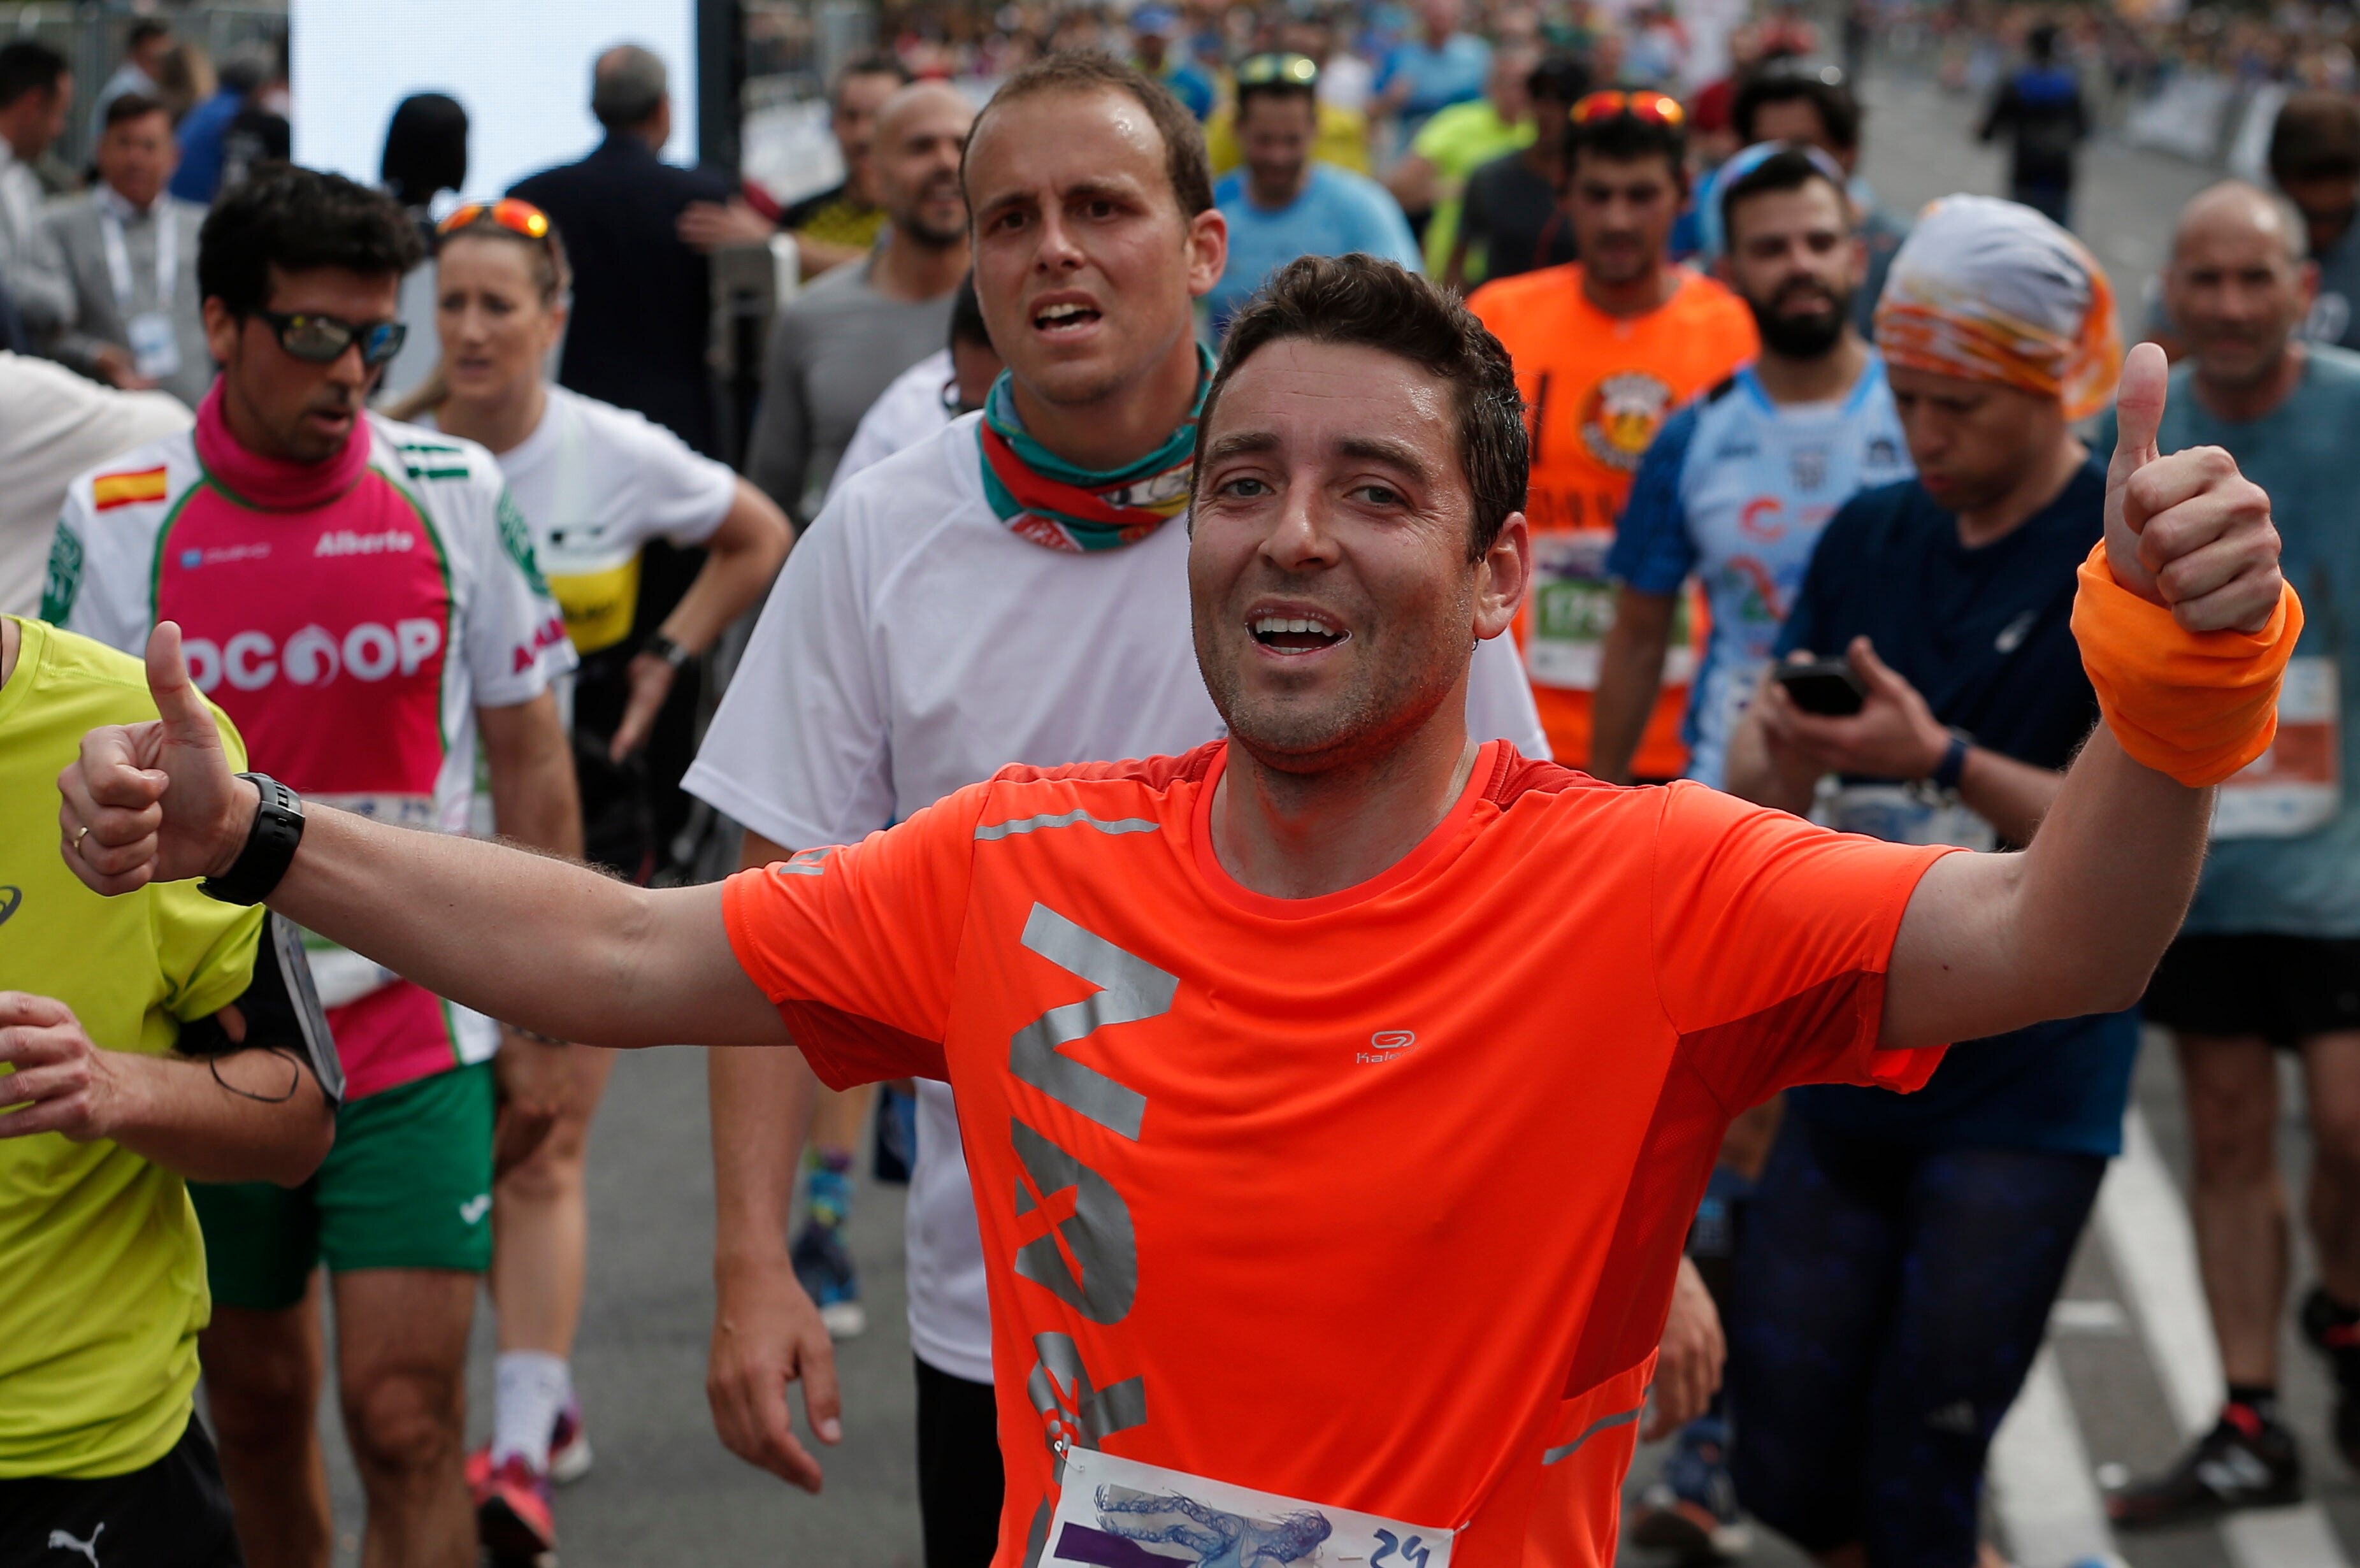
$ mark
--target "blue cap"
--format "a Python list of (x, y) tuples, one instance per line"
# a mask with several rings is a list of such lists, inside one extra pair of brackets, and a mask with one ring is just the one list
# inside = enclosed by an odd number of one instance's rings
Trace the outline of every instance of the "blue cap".
[(1139, 6), (1131, 13), (1128, 25), (1133, 33), (1169, 37), (1176, 31), (1178, 19), (1175, 11), (1163, 5), (1150, 4)]

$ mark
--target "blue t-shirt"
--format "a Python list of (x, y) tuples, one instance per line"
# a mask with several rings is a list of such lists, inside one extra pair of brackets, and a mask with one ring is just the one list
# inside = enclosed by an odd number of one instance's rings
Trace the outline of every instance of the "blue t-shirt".
[(1396, 80), (1406, 78), (1411, 85), (1399, 111), (1404, 138), (1412, 135), (1434, 113), (1451, 104), (1476, 100), (1483, 95), (1491, 56), (1490, 46), (1479, 38), (1463, 32), (1452, 34), (1437, 50), (1420, 37), (1395, 45), (1382, 62), (1373, 82), (1374, 92), (1383, 94)]
[(1368, 177), (1327, 164), (1314, 164), (1304, 191), (1285, 208), (1273, 211), (1258, 208), (1249, 198), (1247, 171), (1234, 170), (1215, 184), (1215, 204), (1229, 223), (1229, 252), (1225, 273), (1206, 298), (1213, 336), (1217, 342), (1230, 319), (1272, 274), (1299, 256), (1339, 256), (1358, 252), (1397, 262), (1414, 272), (1422, 270), (1418, 248), (1397, 202), (1382, 186)]
[[(1839, 654), (1855, 635), (1870, 637), (1880, 657), (1918, 690), (1941, 723), (1968, 731), (1981, 746), (2035, 767), (2062, 769), (2096, 722), (2097, 707), (2069, 626), (2078, 566), (2103, 533), (2104, 464), (2093, 454), (2055, 500), (2003, 539), (1971, 550), (1961, 542), (1954, 518), (1913, 479), (1861, 494), (1841, 509), (1824, 532), (1777, 648)], [(1999, 1147), (2110, 1155), (2119, 1152), (2122, 1117), (2139, 1037), (2135, 1010), (2052, 1022), (1993, 1039), (1956, 1044), (1923, 1090), (1905, 1096), (1876, 1089), (1821, 1085), (1789, 1092), (1791, 1111), (1817, 1127), (1924, 1147)]]
[(1775, 405), (1746, 367), (1667, 421), (1642, 459), (1607, 561), (1608, 574), (1641, 593), (1674, 595), (1692, 573), (1700, 579), (1710, 610), (1711, 630), (1700, 669), (1692, 682), (1682, 737), (1691, 751), (1688, 775), (1718, 789), (1724, 785), (1727, 745), (1801, 584), (1819, 538), (1838, 508), (1857, 492), (1907, 477), (1913, 470), (1881, 358), (1872, 355), (1863, 373), (1842, 399), (1809, 404)]
[[(2321, 711), (2333, 713), (2342, 802), (2326, 824), (2293, 836), (2214, 837), (2184, 931), (2203, 933), (2268, 932), (2322, 938), (2360, 938), (2360, 813), (2353, 795), (2360, 780), (2360, 489), (2355, 488), (2347, 443), (2360, 426), (2360, 355), (2330, 346), (2312, 345), (2296, 391), (2269, 414), (2242, 424), (2223, 421), (2202, 408), (2192, 385), (2193, 365), (2184, 360), (2173, 375), (2158, 444), (2167, 453), (2197, 444), (2226, 449), (2244, 474), (2267, 492), (2282, 542), (2281, 571), (2304, 601), (2306, 618), (2281, 709), (2281, 736), (2295, 718), (2297, 681), (2306, 675), (2328, 675), (2337, 698)], [(2095, 439), (2110, 451), (2115, 436), (2110, 413)]]

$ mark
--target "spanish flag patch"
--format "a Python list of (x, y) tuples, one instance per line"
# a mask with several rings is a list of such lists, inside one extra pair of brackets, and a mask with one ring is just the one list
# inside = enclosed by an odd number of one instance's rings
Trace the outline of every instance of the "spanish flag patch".
[(162, 501), (167, 495), (167, 470), (159, 466), (147, 471), (101, 474), (93, 481), (95, 509), (103, 512), (122, 506)]

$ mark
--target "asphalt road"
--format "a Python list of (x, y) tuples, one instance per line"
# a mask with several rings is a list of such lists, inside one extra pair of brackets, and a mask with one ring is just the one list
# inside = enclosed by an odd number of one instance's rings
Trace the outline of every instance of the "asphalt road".
[[(675, 1049), (633, 1054), (619, 1064), (594, 1136), (590, 1290), (574, 1366), (599, 1463), (585, 1481), (559, 1494), (561, 1556), (567, 1568), (795, 1563), (800, 1568), (901, 1568), (919, 1558), (912, 1461), (913, 1400), (902, 1312), (899, 1192), (864, 1186), (852, 1227), (872, 1320), (869, 1335), (840, 1346), (847, 1438), (828, 1457), (825, 1491), (808, 1497), (735, 1461), (712, 1434), (701, 1385), (710, 1313), (711, 1199), (702, 1054)], [(2136, 1098), (2155, 1156), (2115, 1184), (2070, 1280), (2038, 1422), (2016, 1449), (2016, 1486), (1994, 1488), (1993, 1528), (2029, 1568), (2059, 1568), (2086, 1545), (2142, 1568), (2340, 1568), (2360, 1558), (2360, 1489), (2322, 1443), (2328, 1393), (2312, 1363), (2289, 1339), (2287, 1401), (2299, 1429), (2310, 1436), (2320, 1509), (2224, 1532), (2210, 1527), (2124, 1542), (2081, 1540), (2100, 1466), (2152, 1467), (2168, 1458), (2202, 1399), (2201, 1317), (2190, 1319), (2182, 1237), (2169, 1234), (2185, 1141), (2169, 1053), (2151, 1045), (2141, 1064)], [(1896, 76), (1871, 82), (1865, 173), (1887, 203), (1906, 212), (1948, 191), (2000, 191), (1999, 158), (1966, 141), (1967, 104)], [(2112, 272), (2129, 321), (2162, 252), (2176, 207), (2212, 176), (2191, 164), (2101, 143), (2087, 157), (2078, 225)], [(358, 1563), (359, 1494), (339, 1437), (331, 1439), (342, 1564)], [(471, 1439), (488, 1433), (491, 1338), (480, 1321), (471, 1368)], [(1805, 1561), (1777, 1541), (1763, 1540), (1752, 1561), (1777, 1568)], [(2290, 1097), (2285, 1149), (2298, 1171), (2302, 1139)]]

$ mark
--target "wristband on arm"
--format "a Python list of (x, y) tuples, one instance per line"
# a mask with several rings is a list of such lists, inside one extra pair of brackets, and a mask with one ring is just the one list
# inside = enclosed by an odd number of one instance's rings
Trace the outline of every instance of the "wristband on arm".
[(2115, 582), (2102, 540), (2080, 566), (2071, 627), (2106, 724), (2132, 759), (2193, 789), (2217, 785), (2261, 756), (2277, 735), (2277, 698), (2285, 669), (2304, 624), (2301, 604), (2290, 584), (2267, 624), (2258, 632), (2188, 632), (2176, 622), (2170, 610), (2136, 595)]

